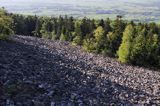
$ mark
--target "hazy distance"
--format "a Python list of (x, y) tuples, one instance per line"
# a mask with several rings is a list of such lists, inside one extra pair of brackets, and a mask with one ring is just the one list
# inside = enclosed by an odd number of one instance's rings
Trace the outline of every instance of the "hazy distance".
[(50, 16), (67, 15), (71, 15), (78, 18), (86, 17), (93, 18), (99, 18), (97, 19), (104, 18), (108, 18), (106, 17), (115, 18), (117, 14), (118, 15), (122, 15), (125, 19), (139, 21), (139, 20), (147, 22), (154, 21), (159, 22), (160, 16), (160, 1), (158, 0), (0, 0), (0, 7), (4, 7), (10, 12), (31, 15), (43, 15)]

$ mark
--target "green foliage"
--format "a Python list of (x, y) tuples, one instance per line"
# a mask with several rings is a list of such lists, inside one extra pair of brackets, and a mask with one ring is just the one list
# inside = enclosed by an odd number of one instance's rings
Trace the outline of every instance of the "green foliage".
[(140, 25), (136, 26), (130, 25), (128, 25), (125, 30), (123, 35), (122, 42), (122, 43), (120, 47), (118, 52), (119, 60), (120, 61), (124, 63), (131, 63), (136, 65), (145, 66), (159, 66), (159, 47), (159, 38), (157, 34), (153, 34), (157, 32), (155, 31), (148, 31), (147, 29), (148, 25), (143, 25), (145, 26)]
[(16, 14), (12, 14), (11, 17), (12, 17), (14, 21), (13, 25), (14, 23), (14, 29), (15, 33), (19, 35), (19, 34), (26, 35), (35, 36), (40, 37), (40, 33), (41, 21), (39, 18), (40, 17), (34, 16), (25, 16)]
[(97, 42), (99, 42), (103, 39), (104, 35), (104, 31), (105, 32), (102, 26), (98, 27), (94, 32), (94, 36)]
[(59, 38), (57, 34), (53, 31), (51, 33), (51, 39), (54, 40), (58, 40)]
[(81, 45), (82, 43), (82, 37), (81, 36), (77, 36), (73, 39), (72, 44), (75, 45)]
[(156, 66), (160, 66), (159, 61), (160, 60), (159, 55), (160, 57), (159, 52), (160, 54), (159, 49), (159, 45), (160, 47), (159, 42), (159, 38), (157, 34), (152, 35), (150, 38), (147, 39), (146, 48), (148, 54), (147, 57), (146, 61), (150, 63), (146, 63), (149, 65)]
[(108, 55), (111, 55), (112, 54), (113, 57), (117, 56), (116, 55), (116, 53), (120, 46), (122, 40), (122, 36), (126, 25), (125, 24), (122, 20), (117, 19), (115, 20), (111, 23), (111, 26), (112, 30), (108, 33), (107, 38), (108, 36), (108, 45), (107, 46), (108, 50), (111, 54)]
[(123, 34), (122, 43), (120, 46), (119, 50), (118, 51), (118, 56), (120, 57), (117, 59), (123, 63), (127, 63), (130, 62), (130, 57), (132, 48), (134, 33), (135, 35), (135, 30), (133, 26), (132, 25), (128, 25), (125, 30)]
[(102, 52), (104, 48), (104, 44), (106, 43), (106, 39), (105, 32), (102, 26), (99, 26), (94, 32), (95, 41), (95, 45), (96, 53), (101, 53)]
[(60, 37), (60, 41), (67, 41), (67, 39), (68, 39), (66, 35), (62, 33)]
[(12, 24), (12, 18), (10, 18), (8, 14), (4, 9), (0, 9), (0, 41), (1, 39), (5, 39), (8, 38), (12, 33), (13, 35)]
[(83, 37), (82, 39), (83, 35), (82, 37), (81, 23), (80, 21), (76, 21), (75, 24), (75, 30), (73, 34), (73, 39), (72, 44), (75, 45), (82, 45), (83, 43)]
[(53, 28), (52, 20), (51, 22), (50, 18), (44, 18), (44, 19), (41, 30), (40, 31), (41, 35), (42, 33), (42, 38), (52, 39), (55, 34), (53, 31), (52, 27)]
[(145, 60), (144, 61), (146, 54), (146, 48), (145, 50), (146, 42), (146, 36), (145, 38), (146, 29), (143, 29), (139, 34), (139, 35), (135, 37), (134, 42), (132, 45), (133, 45), (131, 52), (130, 60), (131, 59), (130, 61), (135, 64), (139, 64), (139, 65), (143, 64)]
[(19, 35), (27, 35), (45, 38), (55, 40), (68, 41), (75, 45), (81, 45), (86, 51), (105, 55), (115, 57), (118, 55), (118, 60), (123, 63), (129, 63), (137, 65), (150, 66), (160, 66), (160, 36), (159, 38), (160, 32), (160, 25), (153, 23), (142, 23), (136, 24), (133, 22), (126, 22), (122, 20), (120, 16), (115, 20), (110, 20), (109, 18), (105, 20), (97, 20), (84, 18), (82, 19), (74, 19), (73, 17), (69, 17), (65, 16), (65, 17), (60, 16), (56, 18), (54, 17), (46, 17), (30, 16), (26, 16), (14, 14), (9, 14), (4, 10), (0, 8), (0, 39), (4, 39), (11, 35), (13, 31), (12, 30), (12, 26), (15, 33)]
[(159, 49), (158, 50), (159, 46), (158, 39), (159, 39), (157, 34), (149, 35), (151, 36), (146, 36), (145, 32), (147, 31), (143, 30), (140, 35), (135, 38), (135, 43), (133, 47), (132, 54), (132, 63), (138, 65), (149, 65), (156, 66), (160, 63), (158, 63), (159, 55), (158, 53)]
[(89, 52), (94, 52), (95, 50), (95, 45), (94, 41), (96, 41), (92, 38), (86, 38), (88, 39), (84, 39), (83, 44), (83, 49)]

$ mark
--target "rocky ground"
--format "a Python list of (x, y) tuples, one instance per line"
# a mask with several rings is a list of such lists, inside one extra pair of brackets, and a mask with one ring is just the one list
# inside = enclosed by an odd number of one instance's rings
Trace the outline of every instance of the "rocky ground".
[(131, 105), (141, 106), (145, 105), (152, 106), (150, 105), (156, 106), (160, 105), (160, 72), (138, 67), (123, 65), (110, 58), (104, 58), (103, 56), (95, 55), (88, 53), (84, 52), (80, 47), (75, 47), (66, 42), (53, 41), (36, 38), (32, 37), (18, 36), (14, 36), (8, 41), (0, 41), (0, 106), (106, 106), (110, 105), (123, 106), (133, 106)]

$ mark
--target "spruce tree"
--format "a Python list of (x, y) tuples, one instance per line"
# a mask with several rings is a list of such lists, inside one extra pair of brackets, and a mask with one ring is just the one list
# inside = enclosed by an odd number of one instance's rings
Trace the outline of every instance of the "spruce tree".
[(40, 31), (42, 35), (43, 38), (52, 39), (52, 36), (56, 35), (55, 34), (55, 32), (53, 30), (53, 24), (50, 18), (44, 18), (44, 19), (41, 30)]
[(73, 42), (72, 40), (73, 45), (82, 45), (83, 44), (82, 33), (81, 26), (81, 22), (77, 21), (75, 23), (75, 30), (73, 34)]
[(96, 39), (90, 38), (86, 38), (88, 39), (84, 39), (83, 42), (83, 49), (89, 52), (95, 52), (95, 42), (94, 44), (95, 40)]
[(134, 26), (130, 25), (128, 25), (125, 30), (123, 34), (122, 43), (119, 48), (118, 53), (119, 58), (117, 59), (123, 63), (127, 63), (130, 62), (130, 58), (132, 47), (133, 42), (132, 44), (133, 40), (133, 39), (135, 32)]
[(99, 26), (94, 32), (95, 42), (96, 40), (95, 45), (96, 45), (95, 49), (96, 47), (96, 52), (99, 53), (101, 53), (103, 51), (105, 42), (106, 41), (105, 32), (102, 26)]
[(109, 31), (107, 35), (109, 40), (108, 49), (113, 55), (115, 58), (116, 54), (116, 53), (119, 48), (122, 41), (122, 38), (124, 30), (126, 25), (125, 24), (122, 20), (117, 19), (111, 23), (112, 30), (110, 32)]
[(131, 62), (135, 64), (140, 65), (144, 64), (146, 56), (147, 56), (146, 51), (146, 29), (144, 29), (137, 35), (139, 36), (136, 36), (134, 40), (133, 45), (131, 52), (131, 57), (130, 55)]

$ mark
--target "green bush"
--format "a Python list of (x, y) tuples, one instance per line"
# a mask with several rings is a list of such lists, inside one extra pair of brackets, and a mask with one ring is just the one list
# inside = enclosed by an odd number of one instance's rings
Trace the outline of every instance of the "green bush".
[(73, 39), (72, 44), (75, 45), (81, 45), (82, 41), (82, 37), (81, 36), (77, 36)]
[(13, 35), (12, 25), (12, 21), (13, 21), (11, 17), (7, 15), (7, 13), (4, 9), (0, 9), (0, 39), (7, 39), (12, 33)]

